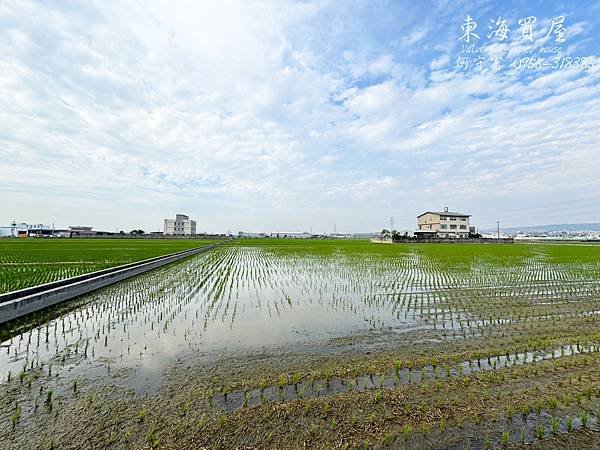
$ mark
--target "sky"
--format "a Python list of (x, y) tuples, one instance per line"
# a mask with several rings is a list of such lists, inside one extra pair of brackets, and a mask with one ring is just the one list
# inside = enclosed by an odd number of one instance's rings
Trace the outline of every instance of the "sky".
[[(600, 27), (600, 1), (274, 1), (32, 1), (0, 2), (0, 225), (16, 222), (92, 226), (100, 230), (162, 229), (163, 219), (181, 212), (196, 220), (198, 232), (281, 231), (343, 232), (380, 230), (389, 227), (391, 216), (397, 229), (414, 229), (418, 213), (445, 208), (473, 215), (470, 222), (480, 227), (523, 226), (556, 223), (600, 222)], [(530, 30), (521, 18), (535, 17)]]

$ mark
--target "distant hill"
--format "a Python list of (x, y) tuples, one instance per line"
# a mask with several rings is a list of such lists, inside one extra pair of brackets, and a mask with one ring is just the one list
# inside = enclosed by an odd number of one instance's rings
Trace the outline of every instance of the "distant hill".
[[(507, 233), (517, 233), (521, 232), (525, 233), (532, 232), (559, 232), (564, 231), (571, 232), (594, 231), (600, 231), (600, 223), (580, 223), (576, 224), (555, 224), (520, 227), (506, 227), (508, 228), (501, 227), (501, 231)], [(487, 232), (492, 232), (497, 229), (486, 229), (480, 231)]]

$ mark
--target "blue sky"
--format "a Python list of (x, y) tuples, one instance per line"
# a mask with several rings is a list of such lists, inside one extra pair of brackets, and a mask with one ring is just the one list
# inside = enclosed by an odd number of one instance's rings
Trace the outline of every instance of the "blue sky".
[[(310, 230), (369, 231), (387, 227), (392, 215), (398, 228), (414, 228), (417, 213), (446, 206), (472, 214), (474, 224), (491, 228), (499, 218), (505, 226), (571, 222), (600, 222), (600, 166), (598, 136), (600, 125), (600, 61), (598, 57), (600, 2), (386, 1), (337, 1), (271, 2), (233, 1), (37, 2), (19, 1), (0, 4), (0, 225), (15, 220), (33, 223), (88, 224), (100, 229), (161, 229), (162, 219), (183, 211), (198, 220), (198, 231)], [(461, 28), (468, 14), (478, 24), (471, 42), (485, 49), (486, 61), (479, 66), (457, 67), (463, 44)], [(523, 56), (544, 57), (547, 63), (585, 57), (586, 67), (517, 69), (515, 60)], [(525, 46), (518, 20), (534, 15), (533, 46), (558, 47), (558, 54), (518, 53)], [(487, 32), (500, 17), (511, 31), (505, 40)], [(554, 33), (544, 40), (554, 18), (563, 16), (564, 42)], [(491, 66), (492, 57), (501, 60), (496, 69)]]

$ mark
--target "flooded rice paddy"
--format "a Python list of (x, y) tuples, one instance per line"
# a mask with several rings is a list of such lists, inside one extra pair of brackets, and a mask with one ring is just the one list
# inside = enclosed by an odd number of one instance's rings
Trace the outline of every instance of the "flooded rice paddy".
[[(389, 343), (385, 351), (403, 348), (404, 359), (394, 360), (393, 366), (348, 366), (349, 376), (319, 373), (319, 368), (309, 367), (316, 375), (284, 373), (278, 381), (218, 381), (206, 396), (208, 409), (217, 414), (290, 402), (396, 389), (405, 385), (435, 383), (452, 378), (461, 379), (483, 373), (582, 357), (596, 358), (600, 343), (596, 320), (600, 307), (600, 261), (598, 247), (535, 246), (379, 245), (364, 243), (269, 243), (240, 241), (95, 292), (3, 329), (0, 351), (0, 379), (4, 385), (27, 379), (29, 373), (40, 373), (57, 393), (85, 379), (119, 386), (145, 397), (160, 395), (168, 370), (182, 362), (231, 356), (231, 366), (250, 353), (321, 351), (333, 355), (349, 346), (362, 358), (370, 354), (360, 344), (365, 336), (382, 334)], [(422, 349), (417, 360), (405, 352), (412, 346)], [(234, 387), (218, 388), (220, 382)]]
[[(134, 368), (131, 385), (143, 391), (159, 386), (161, 371), (184, 352), (236, 351), (324, 340), (376, 329), (404, 332), (422, 328), (439, 329), (442, 336), (473, 334), (487, 325), (560, 316), (563, 305), (600, 294), (599, 279), (584, 280), (586, 267), (566, 267), (546, 262), (538, 255), (509, 266), (504, 259), (452, 258), (448, 261), (410, 248), (390, 254), (332, 251), (326, 253), (297, 248), (244, 247), (243, 243), (194, 257), (184, 262), (101, 290), (81, 299), (81, 307), (8, 339), (0, 344), (0, 379), (47, 364), (58, 357), (79, 355), (74, 366), (57, 364), (56, 371), (65, 370), (76, 375), (78, 371), (102, 372), (97, 368)], [(543, 308), (549, 305), (555, 306), (550, 312)], [(509, 308), (515, 308), (508, 313), (499, 314)], [(598, 311), (580, 311), (588, 315)], [(597, 264), (589, 270), (598, 270)]]
[[(88, 371), (100, 365), (114, 368), (135, 367), (134, 386), (143, 388), (143, 379), (149, 378), (149, 388), (155, 386), (162, 370), (183, 352), (237, 351), (337, 337), (374, 328), (390, 328), (400, 331), (428, 325), (421, 318), (421, 310), (412, 306), (418, 301), (415, 292), (423, 298), (421, 289), (407, 286), (403, 288), (404, 306), (385, 292), (385, 274), (375, 267), (366, 273), (342, 255), (333, 257), (302, 261), (296, 257), (280, 257), (260, 248), (232, 247), (193, 258), (184, 262), (102, 290), (81, 299), (84, 304), (79, 308), (2, 342), (0, 354), (1, 378), (46, 364), (58, 356), (73, 355), (84, 356), (76, 361), (75, 371)], [(73, 368), (67, 364), (58, 370), (66, 369), (73, 374)]]

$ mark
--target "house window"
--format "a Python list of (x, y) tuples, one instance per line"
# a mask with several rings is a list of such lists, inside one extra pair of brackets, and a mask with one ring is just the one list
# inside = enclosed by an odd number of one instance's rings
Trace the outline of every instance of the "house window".
[(457, 225), (450, 225), (450, 229), (456, 229), (457, 227)]
[(467, 219), (463, 217), (459, 220), (464, 221), (468, 220)]
[(466, 229), (466, 225), (460, 225), (460, 229)]
[(448, 220), (455, 221), (456, 221), (456, 217), (450, 217), (450, 219)]
[(447, 224), (441, 224), (441, 228), (443, 229), (447, 229)]

